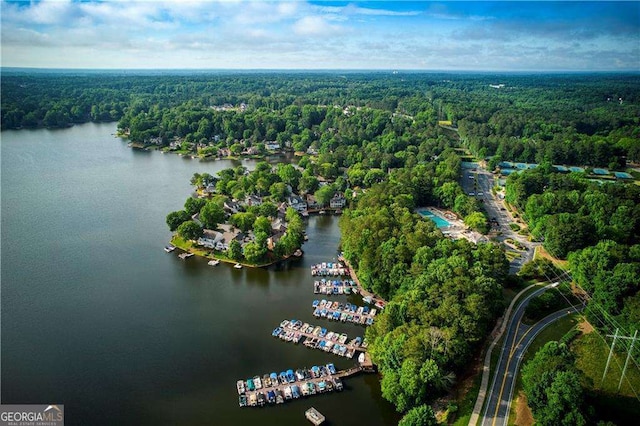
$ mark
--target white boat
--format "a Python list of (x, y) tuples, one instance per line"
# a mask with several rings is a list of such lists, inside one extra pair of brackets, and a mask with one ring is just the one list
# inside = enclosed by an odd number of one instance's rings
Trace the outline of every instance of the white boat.
[(172, 245), (169, 245), (164, 247), (165, 252), (169, 253), (175, 250), (176, 248), (176, 247)]
[(242, 265), (238, 263), (237, 262), (234, 266), (235, 269), (242, 269)]
[(220, 262), (219, 260), (210, 260), (208, 263), (208, 265), (213, 266), (217, 266)]

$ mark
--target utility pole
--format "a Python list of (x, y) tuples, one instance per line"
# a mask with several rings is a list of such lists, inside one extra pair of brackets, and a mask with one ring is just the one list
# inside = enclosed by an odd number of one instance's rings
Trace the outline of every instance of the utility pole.
[(609, 336), (609, 335), (606, 337), (614, 337), (614, 338), (607, 361), (603, 375), (601, 383), (601, 386), (604, 382), (604, 380), (608, 370), (610, 362), (616, 342), (617, 338), (618, 329), (616, 328), (614, 335), (615, 336)]
[(625, 375), (629, 360), (631, 356), (633, 349), (634, 344), (637, 338), (638, 330), (636, 330), (632, 339), (630, 347), (627, 356), (623, 369), (618, 388), (618, 392), (619, 392)]
[(636, 340), (638, 340), (638, 330), (636, 330), (633, 337), (621, 336), (618, 335), (618, 329), (616, 329), (613, 336), (608, 334), (606, 337), (613, 337), (614, 339), (610, 349), (610, 351), (605, 368), (602, 379), (601, 384), (604, 383), (604, 380), (607, 373), (617, 339), (631, 340), (631, 342), (622, 372), (618, 387), (618, 391), (620, 390), (623, 380), (625, 376), (629, 360), (632, 354), (633, 348)]

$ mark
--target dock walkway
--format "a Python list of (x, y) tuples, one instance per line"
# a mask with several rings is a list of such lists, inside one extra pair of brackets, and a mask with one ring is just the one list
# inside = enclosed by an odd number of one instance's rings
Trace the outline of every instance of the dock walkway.
[(377, 312), (376, 308), (370, 309), (364, 306), (358, 306), (348, 303), (345, 304), (336, 302), (327, 301), (323, 299), (322, 301), (314, 300), (312, 307), (314, 311), (313, 314), (316, 318), (325, 318), (331, 320), (345, 322), (350, 322), (361, 325), (372, 325)]
[[(302, 380), (296, 371), (295, 380), (275, 379), (266, 386), (262, 386), (258, 389), (248, 390), (246, 385), (249, 380), (242, 381), (242, 387), (239, 391), (240, 407), (248, 407), (262, 406), (268, 404), (280, 404), (291, 400), (318, 394), (329, 393), (335, 391), (341, 391), (345, 388), (341, 379), (358, 374), (362, 372), (369, 373), (375, 372), (375, 369), (369, 367), (365, 364), (359, 364), (349, 369), (337, 371), (332, 374), (328, 369), (314, 367), (310, 370), (303, 370), (305, 376)], [(294, 387), (297, 387), (298, 393), (291, 392)], [(271, 377), (275, 374), (271, 372)]]
[(346, 334), (340, 334), (332, 332), (328, 332), (321, 337), (319, 332), (324, 328), (305, 323), (304, 325), (300, 320), (284, 320), (279, 327), (275, 329), (272, 335), (286, 341), (298, 343), (304, 339), (303, 344), (308, 347), (325, 351), (349, 358), (353, 358), (356, 352), (366, 352), (367, 344), (359, 337), (353, 339), (347, 343), (348, 338)]

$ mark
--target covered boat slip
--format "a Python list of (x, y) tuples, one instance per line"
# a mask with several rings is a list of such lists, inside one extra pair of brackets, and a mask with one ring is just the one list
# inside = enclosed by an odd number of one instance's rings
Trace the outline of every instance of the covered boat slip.
[(313, 395), (344, 390), (341, 378), (360, 372), (361, 368), (357, 367), (347, 370), (337, 371), (332, 363), (325, 366), (314, 366), (310, 369), (298, 369), (295, 373), (291, 370), (284, 371), (279, 374), (275, 373), (265, 374), (262, 386), (256, 389), (255, 385), (257, 376), (243, 381), (238, 381), (239, 404), (242, 407), (249, 406), (262, 406), (268, 404), (281, 404), (287, 401)]
[(353, 293), (357, 295), (358, 291), (357, 284), (352, 280), (334, 280), (322, 278), (323, 279), (314, 281), (314, 294), (337, 295), (348, 295)]
[(322, 300), (315, 300), (311, 303), (314, 310), (313, 315), (317, 318), (326, 318), (332, 320), (344, 322), (350, 322), (363, 325), (372, 325), (377, 311), (377, 309), (366, 306), (358, 306), (354, 304), (348, 303), (330, 302), (332, 301)]
[(304, 339), (304, 345), (311, 348), (333, 353), (337, 355), (352, 358), (358, 352), (366, 352), (367, 343), (361, 337), (357, 337), (351, 340), (347, 343), (348, 339), (347, 335), (343, 333), (328, 332), (325, 328), (302, 322), (294, 319), (295, 320), (285, 320), (272, 332), (272, 336), (277, 337), (283, 340), (290, 342), (298, 343)]
[(348, 267), (342, 262), (325, 262), (317, 264), (311, 266), (311, 272), (312, 276), (346, 276), (350, 274)]

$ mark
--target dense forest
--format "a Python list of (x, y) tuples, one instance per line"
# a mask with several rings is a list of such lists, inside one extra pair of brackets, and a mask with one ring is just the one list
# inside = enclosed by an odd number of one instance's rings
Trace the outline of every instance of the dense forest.
[(437, 120), (448, 120), (458, 126), (463, 142), (479, 158), (492, 157), (494, 161), (504, 160), (604, 166), (614, 169), (624, 167), (626, 161), (640, 161), (640, 77), (636, 75), (598, 74), (511, 75), (507, 74), (375, 73), (228, 73), (164, 74), (116, 73), (105, 74), (83, 73), (24, 74), (13, 70), (2, 77), (2, 128), (67, 126), (74, 123), (116, 120), (134, 142), (146, 143), (157, 137), (164, 147), (176, 138), (193, 152), (199, 147), (243, 147), (260, 145), (267, 141), (290, 143), (295, 150), (304, 151), (313, 145), (320, 151), (334, 152), (337, 160), (353, 163), (351, 147), (364, 148), (365, 158), (371, 155), (375, 167), (399, 166), (410, 153), (405, 149), (417, 139), (437, 139), (437, 133), (427, 134)]
[[(640, 161), (640, 76), (636, 74), (486, 74), (322, 72), (250, 73), (37, 72), (3, 71), (1, 110), (2, 129), (67, 126), (90, 121), (117, 121), (119, 132), (138, 145), (204, 157), (252, 155), (265, 156), (273, 146), (300, 154), (298, 166), (260, 164), (253, 174), (241, 168), (222, 171), (218, 176), (196, 175), (192, 183), (200, 191), (213, 186), (207, 200), (189, 197), (183, 209), (167, 216), (168, 226), (190, 240), (202, 236), (202, 226), (215, 229), (223, 220), (260, 237), (245, 255), (235, 246), (228, 254), (231, 259), (265, 260), (268, 218), (276, 216), (275, 207), (290, 194), (310, 195), (325, 201), (337, 192), (343, 192), (350, 203), (341, 220), (342, 249), (365, 287), (388, 301), (387, 307), (367, 333), (371, 355), (382, 373), (382, 394), (406, 415), (401, 424), (431, 424), (436, 420), (428, 404), (446, 392), (481, 345), (503, 307), (503, 292), (509, 265), (501, 246), (494, 243), (473, 244), (463, 240), (450, 241), (430, 222), (415, 214), (415, 208), (434, 204), (457, 213), (470, 228), (488, 234), (488, 219), (480, 200), (465, 193), (460, 184), (462, 147), (493, 170), (502, 160), (538, 163), (539, 168), (511, 174), (506, 180), (506, 200), (526, 223), (531, 240), (540, 241), (551, 255), (568, 261), (575, 284), (590, 296), (586, 316), (602, 332), (612, 333), (612, 323), (628, 330), (640, 323), (640, 187), (632, 183), (592, 181), (580, 173), (560, 173), (552, 164), (606, 167), (624, 171), (628, 163)], [(572, 356), (562, 344), (545, 347), (524, 372), (523, 382), (537, 421), (551, 425), (565, 415), (574, 425), (590, 419), (583, 411)], [(300, 244), (302, 221), (290, 210), (286, 218), (295, 232), (274, 247), (277, 255), (287, 255)], [(267, 202), (231, 214), (224, 211), (225, 200), (241, 200), (255, 194)], [(549, 398), (567, 399), (555, 413), (547, 409)]]
[(342, 242), (345, 257), (353, 264), (363, 285), (390, 301), (376, 323), (366, 331), (371, 344), (370, 353), (382, 373), (382, 395), (411, 418), (419, 411), (428, 410), (422, 405), (431, 402), (449, 389), (489, 330), (502, 305), (502, 290), (508, 271), (508, 263), (501, 248), (491, 243), (475, 245), (464, 240), (454, 241), (444, 238), (431, 222), (425, 221), (413, 212), (415, 200), (431, 196), (429, 189), (447, 182), (451, 158), (444, 155), (427, 168), (419, 165), (394, 172), (387, 182), (376, 184), (357, 200), (357, 204), (347, 211), (341, 220)]

